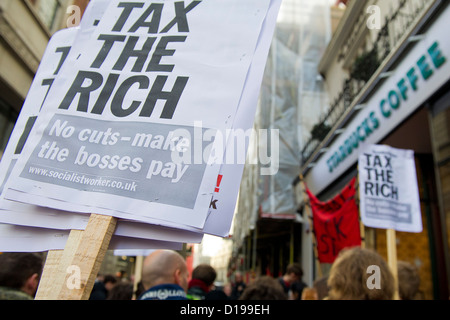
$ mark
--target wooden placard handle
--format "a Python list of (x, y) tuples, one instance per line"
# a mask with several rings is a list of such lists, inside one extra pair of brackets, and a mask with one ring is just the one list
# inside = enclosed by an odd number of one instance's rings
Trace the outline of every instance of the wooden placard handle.
[(394, 300), (399, 300), (398, 279), (398, 273), (397, 254), (396, 245), (397, 247), (396, 240), (396, 231), (393, 229), (388, 229), (386, 230), (387, 242), (388, 264), (390, 268), (394, 278), (394, 286), (395, 290), (394, 295)]
[(88, 300), (101, 265), (104, 258), (117, 223), (117, 218), (96, 214), (91, 214), (88, 224), (84, 231), (76, 230), (72, 230), (65, 247), (63, 251), (59, 250), (49, 251), (36, 296), (36, 300)]

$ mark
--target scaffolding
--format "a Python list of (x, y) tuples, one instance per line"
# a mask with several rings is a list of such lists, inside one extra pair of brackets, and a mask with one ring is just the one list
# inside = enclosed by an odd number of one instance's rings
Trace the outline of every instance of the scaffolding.
[[(318, 71), (318, 64), (331, 38), (330, 0), (283, 0), (278, 17), (277, 24), (264, 75), (254, 127), (256, 133), (263, 129), (267, 130), (269, 137), (275, 129), (279, 134), (277, 168), (276, 174), (262, 175), (260, 170), (266, 166), (260, 161), (249, 161), (244, 170), (233, 231), (234, 246), (234, 255), (240, 250), (248, 251), (246, 255), (255, 260), (256, 239), (266, 236), (257, 227), (259, 219), (277, 219), (301, 222), (302, 218), (297, 212), (298, 205), (292, 180), (300, 173), (301, 151), (305, 142), (311, 137), (312, 125), (329, 106), (324, 81)], [(250, 147), (249, 159), (253, 159), (264, 153), (260, 151), (267, 149), (269, 154), (276, 155), (275, 150), (266, 145), (271, 139), (253, 139), (257, 143)], [(256, 260), (250, 264), (254, 271)], [(248, 252), (251, 246), (253, 252)]]

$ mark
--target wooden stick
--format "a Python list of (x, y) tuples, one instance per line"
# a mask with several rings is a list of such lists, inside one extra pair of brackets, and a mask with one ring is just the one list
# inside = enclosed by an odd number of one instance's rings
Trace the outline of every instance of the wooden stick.
[[(309, 212), (306, 212), (307, 217), (308, 216), (311, 228), (310, 233), (311, 231), (311, 237), (313, 245), (314, 253), (315, 258), (316, 268), (318, 271), (319, 279), (323, 276), (321, 267), (320, 262), (318, 257), (318, 253), (316, 241), (314, 234), (312, 214), (312, 210), (310, 206), (309, 207)], [(309, 199), (306, 193), (306, 186), (304, 182), (304, 178), (302, 174), (299, 175), (301, 185), (303, 190), (303, 194), (305, 205), (305, 210), (308, 206), (307, 203), (310, 203)]]
[[(360, 228), (361, 244), (361, 248), (365, 248), (366, 246), (366, 242), (365, 227), (363, 223), (362, 222), (360, 206), (360, 191), (359, 178), (359, 174), (357, 174), (357, 178), (355, 184), (356, 184), (355, 197), (356, 198), (355, 200), (357, 203), (358, 213)], [(357, 168), (357, 172), (359, 172), (359, 165)]]
[(394, 286), (395, 290), (394, 297), (395, 300), (399, 300), (398, 281), (398, 270), (397, 261), (396, 238), (396, 231), (393, 229), (387, 229), (386, 233), (387, 237), (387, 248), (388, 260), (388, 264), (394, 277)]
[(53, 282), (54, 282), (54, 275), (58, 274), (58, 269), (63, 254), (63, 250), (52, 250), (48, 252), (44, 268), (39, 284), (38, 290), (35, 297), (35, 300), (51, 299)]
[[(95, 279), (98, 273), (116, 226), (117, 218), (95, 214), (92, 214), (85, 231), (72, 230), (62, 255), (58, 257), (58, 254), (51, 251), (49, 253), (50, 260), (47, 259), (40, 285), (38, 291), (37, 299), (44, 300), (88, 300), (94, 284)], [(75, 285), (70, 285), (73, 276), (80, 277)], [(73, 270), (80, 271), (73, 274), (68, 271), (68, 267), (73, 267)], [(51, 272), (56, 270), (56, 274)]]
[(83, 231), (79, 230), (71, 230), (64, 250), (53, 250), (48, 252), (48, 254), (35, 299), (38, 300), (57, 300), (59, 292), (61, 292), (62, 288), (65, 284), (66, 271), (70, 264), (73, 256), (82, 238)]

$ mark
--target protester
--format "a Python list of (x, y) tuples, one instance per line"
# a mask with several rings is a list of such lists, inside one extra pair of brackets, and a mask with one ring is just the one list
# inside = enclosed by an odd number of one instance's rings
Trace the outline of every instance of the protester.
[(142, 281), (139, 281), (137, 284), (136, 289), (134, 293), (134, 299), (138, 299), (142, 294), (145, 290), (143, 286)]
[(206, 294), (204, 300), (230, 300), (230, 297), (225, 293), (223, 289), (219, 287), (215, 287)]
[(243, 277), (241, 272), (237, 271), (235, 274), (235, 280), (233, 284), (232, 283), (232, 288), (231, 299), (235, 299), (235, 300), (239, 299), (240, 296), (244, 290), (245, 290), (246, 286), (245, 282), (243, 281)]
[(328, 275), (324, 276), (322, 276), (322, 277), (314, 281), (313, 287), (315, 288), (318, 294), (318, 300), (321, 300), (328, 299), (328, 294), (329, 290), (327, 282), (328, 280)]
[(212, 288), (215, 279), (217, 274), (214, 268), (207, 264), (200, 264), (193, 270), (192, 274), (192, 278), (188, 286), (188, 298), (192, 300), (204, 300), (206, 296)]
[(420, 283), (420, 277), (417, 268), (413, 265), (407, 262), (403, 261), (397, 261), (398, 268), (398, 272), (399, 294), (399, 298), (402, 300), (417, 300), (418, 298)]
[(233, 287), (232, 283), (229, 282), (225, 283), (225, 284), (223, 288), (224, 293), (226, 294), (229, 299), (233, 299), (232, 293)]
[(303, 291), (307, 286), (302, 280), (299, 280), (292, 283), (290, 289), (288, 293), (288, 296), (290, 300), (301, 300), (301, 298)]
[(89, 300), (106, 300), (108, 296), (109, 291), (112, 290), (115, 285), (116, 285), (117, 281), (116, 277), (113, 275), (108, 275), (102, 276), (100, 275), (95, 282), (91, 293), (90, 296)]
[(145, 291), (139, 298), (139, 300), (187, 300), (186, 293), (188, 286), (188, 282), (189, 272), (184, 258), (176, 252), (171, 250), (156, 250), (144, 259), (142, 277), (142, 284)]
[(262, 276), (253, 282), (248, 285), (238, 300), (287, 300), (288, 297), (279, 281), (269, 276)]
[(299, 300), (301, 297), (302, 291), (306, 284), (302, 281), (303, 271), (300, 263), (292, 263), (287, 266), (285, 274), (282, 277), (278, 278), (279, 283), (281, 284), (283, 288), (285, 293), (289, 296), (291, 300)]
[[(331, 268), (328, 281), (329, 291), (329, 300), (393, 300), (395, 291), (394, 282), (394, 278), (386, 262), (377, 252), (359, 247), (354, 247), (347, 249), (343, 249), (338, 256)], [(373, 287), (369, 285), (370, 281), (373, 277), (379, 283), (379, 287)], [(375, 271), (375, 273), (371, 271), (374, 266), (378, 267)]]
[(315, 288), (311, 288), (307, 287), (303, 289), (301, 297), (301, 300), (319, 300), (318, 295), (318, 293), (316, 289)]
[(133, 294), (133, 284), (130, 283), (126, 281), (125, 282), (121, 282), (115, 285), (109, 292), (107, 298), (107, 300), (132, 300)]
[(40, 254), (32, 253), (4, 253), (0, 255), (0, 300), (33, 300), (37, 290), (42, 272), (43, 266), (43, 259)]

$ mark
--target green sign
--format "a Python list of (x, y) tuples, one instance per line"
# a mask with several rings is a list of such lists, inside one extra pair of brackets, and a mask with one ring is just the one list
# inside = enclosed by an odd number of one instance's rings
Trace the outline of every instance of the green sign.
[(368, 116), (360, 123), (354, 131), (350, 133), (348, 137), (345, 141), (332, 155), (327, 161), (328, 167), (330, 174), (335, 169), (355, 150), (359, 148), (360, 143), (365, 141), (373, 132), (381, 127), (385, 119), (390, 118), (393, 113), (400, 109), (403, 103), (409, 100), (408, 92), (411, 90), (416, 92), (421, 91), (418, 82), (420, 76), (426, 81), (430, 79), (433, 75), (447, 60), (441, 51), (438, 42), (434, 42), (428, 49), (426, 54), (422, 55), (417, 61), (397, 83), (385, 96), (379, 103), (379, 115), (374, 111), (370, 112)]

